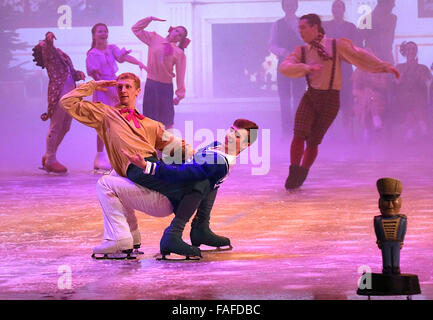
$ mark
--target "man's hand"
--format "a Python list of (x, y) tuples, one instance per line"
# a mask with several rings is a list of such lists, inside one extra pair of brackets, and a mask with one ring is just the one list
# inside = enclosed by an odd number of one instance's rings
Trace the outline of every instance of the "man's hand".
[(376, 241), (378, 242), (376, 242), (378, 246), (379, 249), (382, 249), (382, 242), (378, 240)]
[(180, 102), (181, 98), (177, 97), (176, 96), (173, 100), (173, 104), (176, 105), (178, 105)]
[(307, 73), (311, 73), (316, 72), (321, 70), (323, 66), (319, 64), (316, 64), (312, 65), (307, 65)]
[(396, 79), (399, 79), (400, 77), (400, 73), (394, 66), (390, 65), (386, 68), (386, 72), (389, 73), (393, 73), (395, 75)]
[(100, 91), (107, 91), (107, 87), (113, 87), (117, 85), (117, 81), (115, 80), (103, 80), (99, 81), (95, 81), (95, 90)]
[(141, 62), (139, 62), (139, 65), (138, 65), (141, 71), (142, 70), (144, 69), (147, 73), (148, 71), (148, 69), (146, 65), (145, 65)]
[(147, 161), (145, 161), (143, 157), (137, 153), (138, 154), (133, 155), (129, 153), (124, 149), (121, 149), (121, 151), (128, 159), (131, 163), (144, 170), (146, 169), (147, 165)]
[(158, 21), (162, 22), (166, 21), (166, 20), (151, 16), (151, 18), (150, 16), (151, 21)]

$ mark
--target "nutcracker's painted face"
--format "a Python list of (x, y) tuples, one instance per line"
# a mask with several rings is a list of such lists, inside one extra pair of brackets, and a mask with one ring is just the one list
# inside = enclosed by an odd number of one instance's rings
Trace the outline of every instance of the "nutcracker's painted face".
[(401, 195), (382, 195), (379, 199), (379, 207), (381, 214), (385, 217), (391, 217), (399, 213), (402, 204), (402, 200), (400, 196)]

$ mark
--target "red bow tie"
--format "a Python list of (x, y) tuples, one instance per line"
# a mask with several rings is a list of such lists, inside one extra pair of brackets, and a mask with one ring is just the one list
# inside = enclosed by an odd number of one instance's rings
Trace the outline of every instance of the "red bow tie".
[(145, 119), (145, 116), (142, 115), (138, 113), (135, 109), (123, 108), (120, 111), (121, 114), (126, 113), (128, 113), (129, 114), (124, 117), (129, 121), (132, 119), (134, 123), (136, 128), (140, 128), (140, 124), (137, 119), (137, 118), (141, 120)]

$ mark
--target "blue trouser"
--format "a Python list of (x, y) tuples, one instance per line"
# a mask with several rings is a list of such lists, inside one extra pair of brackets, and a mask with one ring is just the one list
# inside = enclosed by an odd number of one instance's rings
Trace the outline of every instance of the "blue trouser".
[[(204, 197), (208, 195), (209, 191), (209, 181), (205, 180), (197, 182), (181, 183), (174, 183), (168, 182), (158, 179), (151, 175), (144, 174), (142, 169), (130, 163), (127, 170), (127, 176), (131, 181), (149, 189), (156, 191), (166, 196), (170, 201), (174, 209), (175, 214), (177, 212), (177, 208), (182, 199), (188, 194), (194, 191), (200, 193)], [(155, 158), (151, 157), (150, 158), (146, 158), (146, 160), (155, 162)]]
[(384, 241), (382, 245), (382, 251), (383, 267), (395, 267), (393, 268), (399, 267), (400, 263), (400, 242), (396, 241)]

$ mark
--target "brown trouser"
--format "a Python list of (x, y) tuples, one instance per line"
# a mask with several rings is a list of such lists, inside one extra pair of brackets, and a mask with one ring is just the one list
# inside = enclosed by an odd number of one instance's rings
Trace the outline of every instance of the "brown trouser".
[(319, 90), (310, 87), (303, 96), (296, 113), (295, 120), (294, 135), (304, 138), (309, 146), (316, 146), (321, 143), (325, 134), (337, 116), (340, 106), (340, 94), (338, 90)]

